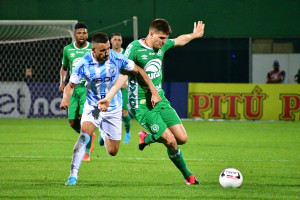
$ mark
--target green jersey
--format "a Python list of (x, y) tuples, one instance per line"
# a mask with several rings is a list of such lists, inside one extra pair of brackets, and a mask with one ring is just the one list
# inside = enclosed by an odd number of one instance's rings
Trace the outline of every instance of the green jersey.
[[(125, 55), (137, 65), (144, 69), (152, 81), (158, 92), (161, 97), (164, 98), (164, 92), (162, 88), (162, 63), (163, 57), (166, 51), (175, 45), (174, 40), (167, 39), (166, 42), (161, 49), (157, 50), (152, 49), (148, 47), (140, 40), (136, 40), (129, 44), (126, 50)], [(130, 74), (129, 79), (129, 104), (131, 109), (142, 108), (152, 108), (151, 101), (151, 97), (152, 95), (149, 89), (145, 83), (140, 81), (136, 76)]]
[(72, 43), (64, 47), (63, 54), (62, 65), (66, 71), (67, 68), (69, 68), (70, 76), (72, 73), (73, 69), (78, 62), (87, 52), (91, 51), (92, 45), (91, 43), (87, 42), (87, 46), (83, 48), (77, 48), (75, 44), (75, 42)]

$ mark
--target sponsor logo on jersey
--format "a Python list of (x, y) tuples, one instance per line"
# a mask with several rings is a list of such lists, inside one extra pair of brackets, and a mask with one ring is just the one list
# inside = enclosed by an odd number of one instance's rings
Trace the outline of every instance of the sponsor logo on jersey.
[(140, 52), (147, 51), (147, 49), (139, 49), (138, 51)]
[(149, 52), (149, 55), (155, 55), (155, 53)]
[(83, 54), (87, 52), (80, 51), (76, 51), (77, 54)]
[(161, 76), (161, 64), (162, 64), (160, 59), (154, 59), (152, 60), (151, 60), (145, 65), (144, 69), (147, 73), (150, 78), (150, 79), (154, 79)]
[(147, 58), (148, 60), (148, 56), (146, 55), (142, 55), (142, 57), (141, 55), (142, 59), (146, 60)]
[(75, 57), (75, 53), (71, 53), (70, 56), (71, 57)]

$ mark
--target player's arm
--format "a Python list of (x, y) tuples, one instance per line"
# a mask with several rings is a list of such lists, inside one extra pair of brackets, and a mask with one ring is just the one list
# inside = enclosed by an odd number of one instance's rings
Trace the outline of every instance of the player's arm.
[(65, 84), (67, 69), (67, 67), (63, 66), (62, 65), (60, 72), (60, 83), (59, 90), (60, 92), (64, 92)]
[(178, 37), (174, 39), (173, 39), (175, 43), (175, 46), (183, 46), (191, 41), (191, 40), (202, 37), (204, 33), (205, 24), (201, 21), (198, 21), (198, 23), (194, 22), (194, 26), (193, 33), (181, 35)]
[(73, 93), (74, 89), (76, 86), (77, 85), (71, 82), (70, 81), (64, 89), (63, 98), (60, 105), (60, 109), (65, 110), (69, 107), (70, 103), (70, 101), (69, 100)]
[(151, 80), (145, 71), (145, 70), (135, 64), (132, 73), (133, 73), (142, 81), (148, 86), (152, 94), (151, 100), (152, 104), (153, 107), (162, 100), (158, 93), (156, 89)]
[(98, 106), (98, 108), (102, 111), (106, 111), (109, 106), (110, 103), (112, 99), (116, 94), (122, 87), (127, 82), (128, 78), (128, 72), (126, 72), (122, 70), (121, 74), (119, 76), (104, 98), (97, 102)]

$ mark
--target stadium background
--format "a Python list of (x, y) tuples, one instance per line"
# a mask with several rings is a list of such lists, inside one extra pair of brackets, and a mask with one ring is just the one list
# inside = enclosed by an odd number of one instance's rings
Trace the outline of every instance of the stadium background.
[[(0, 20), (76, 20), (85, 22), (88, 26), (90, 36), (102, 28), (128, 20), (127, 22), (102, 31), (110, 35), (114, 32), (122, 32), (124, 39), (124, 47), (131, 42), (133, 34), (131, 20), (133, 15), (138, 17), (138, 24), (139, 38), (147, 35), (149, 23), (155, 18), (164, 18), (168, 20), (172, 27), (173, 32), (170, 37), (172, 38), (184, 33), (188, 33), (192, 31), (194, 21), (202, 20), (206, 23), (205, 35), (203, 39), (194, 40), (186, 46), (170, 50), (165, 57), (163, 69), (166, 94), (174, 107), (178, 112), (180, 117), (188, 117), (188, 110), (192, 105), (188, 107), (189, 83), (194, 82), (219, 83), (261, 83), (265, 80), (256, 80), (255, 78), (262, 74), (263, 79), (267, 71), (271, 69), (273, 57), (288, 56), (284, 60), (292, 67), (285, 69), (288, 73), (287, 83), (292, 83), (292, 76), (300, 66), (298, 65), (300, 49), (300, 27), (296, 25), (300, 19), (300, 2), (295, 0), (282, 1), (278, 0), (267, 0), (254, 2), (250, 0), (239, 1), (235, 0), (224, 1), (218, 0), (209, 1), (183, 0), (176, 1), (168, 0), (134, 0), (130, 1), (118, 0), (105, 1), (93, 0), (73, 0), (57, 1), (47, 0), (43, 1), (33, 0), (22, 1), (14, 0), (8, 1), (0, 0)], [(36, 52), (40, 55), (35, 59), (31, 59), (26, 65), (35, 68), (32, 80), (24, 80), (24, 69), (20, 69), (18, 62), (11, 58), (13, 64), (6, 68), (1, 58), (1, 81), (26, 81), (33, 92), (40, 84), (35, 83), (47, 83), (47, 94), (55, 89), (58, 83), (60, 63), (62, 48), (55, 41), (51, 41), (45, 46), (38, 44), (30, 49), (30, 53)], [(58, 104), (59, 100), (46, 98), (49, 104), (49, 110), (42, 107), (30, 105), (30, 117), (60, 117), (65, 116), (56, 109), (51, 109), (51, 103)], [(10, 54), (16, 57), (28, 56), (27, 47), (6, 49), (2, 45), (1, 52), (1, 57)], [(254, 71), (262, 67), (252, 64), (257, 60), (253, 60), (254, 54), (263, 56), (266, 71)], [(57, 47), (61, 49), (57, 56), (49, 58), (47, 52)], [(16, 93), (13, 101), (16, 102), (16, 112), (19, 108), (18, 103), (22, 94)], [(44, 62), (52, 67), (47, 69), (51, 76), (43, 70)], [(293, 62), (289, 61), (289, 55), (294, 54), (298, 57)], [(31, 94), (32, 104), (36, 100), (38, 95)], [(12, 78), (4, 75), (16, 70)], [(296, 98), (293, 103), (298, 105), (300, 98)], [(294, 112), (299, 113), (298, 106), (294, 106)], [(292, 45), (292, 48), (285, 49), (286, 44)], [(280, 113), (273, 116), (276, 121)], [(59, 92), (55, 92), (50, 95), (57, 96)], [(299, 90), (294, 93), (299, 97)], [(268, 45), (268, 49), (260, 47)], [(275, 45), (279, 46), (276, 52)], [(299, 120), (298, 116), (294, 119)], [(69, 39), (65, 43), (69, 43)]]

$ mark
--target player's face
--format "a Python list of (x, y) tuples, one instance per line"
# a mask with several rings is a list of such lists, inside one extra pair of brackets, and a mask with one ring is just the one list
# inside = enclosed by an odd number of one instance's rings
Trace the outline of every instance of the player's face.
[(120, 49), (122, 44), (122, 37), (115, 35), (117, 36), (113, 36), (111, 39), (112, 49)]
[(93, 55), (96, 61), (97, 60), (99, 62), (103, 62), (108, 60), (109, 52), (110, 48), (110, 44), (108, 40), (107, 43), (98, 43), (92, 47)]
[(87, 29), (83, 28), (79, 28), (75, 30), (75, 32), (74, 36), (77, 44), (79, 44), (81, 46), (87, 41), (88, 35)]
[(168, 35), (163, 33), (164, 32), (152, 32), (152, 34), (150, 34), (152, 37), (152, 43), (153, 49), (161, 49), (164, 44), (165, 44), (166, 40), (168, 37)]

